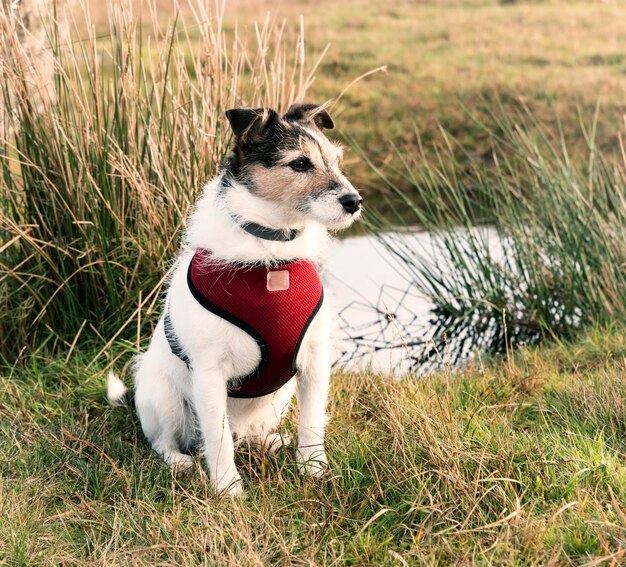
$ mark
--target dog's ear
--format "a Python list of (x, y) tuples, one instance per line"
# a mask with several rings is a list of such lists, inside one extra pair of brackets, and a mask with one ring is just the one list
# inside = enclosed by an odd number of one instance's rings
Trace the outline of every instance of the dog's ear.
[(233, 132), (237, 138), (248, 137), (252, 135), (257, 135), (262, 133), (264, 129), (278, 119), (278, 115), (275, 110), (259, 108), (239, 108), (227, 110), (225, 114), (230, 123)]
[(284, 117), (286, 120), (311, 122), (320, 129), (334, 129), (334, 122), (324, 106), (316, 104), (293, 104), (288, 110)]
[(226, 116), (229, 121), (234, 134), (239, 137), (251, 130), (255, 123), (262, 118), (263, 112), (262, 108), (236, 108), (225, 111)]

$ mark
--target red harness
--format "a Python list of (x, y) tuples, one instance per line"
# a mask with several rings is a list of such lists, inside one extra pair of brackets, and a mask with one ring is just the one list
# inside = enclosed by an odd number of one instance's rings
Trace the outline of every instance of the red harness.
[[(229, 389), (228, 396), (243, 398), (263, 396), (276, 391), (290, 380), (297, 371), (296, 358), (303, 339), (310, 324), (323, 303), (323, 289), (321, 280), (315, 264), (308, 260), (287, 262), (273, 266), (222, 263), (213, 259), (209, 251), (200, 249), (193, 256), (188, 272), (189, 289), (197, 301), (208, 310), (245, 331), (258, 343), (261, 353), (261, 361), (255, 370), (246, 376), (235, 379)], [(173, 352), (182, 358), (175, 349), (170, 340)]]

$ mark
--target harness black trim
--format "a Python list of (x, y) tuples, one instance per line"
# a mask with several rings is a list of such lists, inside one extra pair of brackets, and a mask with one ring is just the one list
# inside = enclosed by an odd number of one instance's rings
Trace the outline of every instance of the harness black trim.
[(295, 348), (293, 357), (292, 362), (292, 369), (294, 373), (300, 371), (297, 367), (296, 360), (302, 343), (307, 331), (313, 320), (321, 308), (324, 300), (324, 290), (322, 286), (320, 298), (317, 304), (309, 317), (305, 323)]

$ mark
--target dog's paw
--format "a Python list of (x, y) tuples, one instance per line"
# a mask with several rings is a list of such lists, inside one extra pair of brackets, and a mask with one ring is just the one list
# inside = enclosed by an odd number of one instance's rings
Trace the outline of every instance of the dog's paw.
[(166, 461), (169, 466), (172, 473), (176, 476), (184, 476), (190, 473), (193, 469), (194, 465), (194, 461), (191, 456), (180, 453), (173, 453), (166, 458)]
[(243, 498), (245, 494), (243, 487), (243, 481), (238, 473), (228, 478), (223, 478), (218, 481), (213, 481), (213, 485), (215, 490), (219, 495), (237, 499)]
[(274, 454), (291, 444), (291, 436), (278, 433), (272, 433), (265, 436), (257, 435), (242, 437), (237, 439), (235, 446), (247, 445), (252, 448), (266, 452), (270, 454)]
[(312, 447), (300, 447), (297, 451), (297, 460), (299, 468), (301, 474), (311, 476), (317, 478), (321, 477), (328, 470), (328, 460), (323, 447), (321, 446), (314, 446)]
[(271, 454), (274, 454), (280, 450), (290, 445), (291, 441), (291, 437), (288, 435), (282, 435), (279, 433), (274, 433), (267, 436), (264, 443), (264, 447), (267, 452)]

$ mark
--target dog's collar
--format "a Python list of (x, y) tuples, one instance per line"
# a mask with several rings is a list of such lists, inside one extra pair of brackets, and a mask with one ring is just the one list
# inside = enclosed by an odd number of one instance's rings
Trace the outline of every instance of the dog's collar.
[[(235, 222), (237, 222), (242, 230), (254, 236), (268, 241), (289, 242), (300, 236), (304, 229), (275, 229), (261, 225), (251, 221), (241, 221), (230, 211), (231, 216)], [(227, 174), (225, 174), (220, 185), (221, 190), (232, 186), (231, 180)]]
[(245, 222), (240, 224), (240, 226), (245, 232), (262, 239), (272, 241), (289, 242), (300, 236), (302, 229), (274, 229), (252, 222)]

